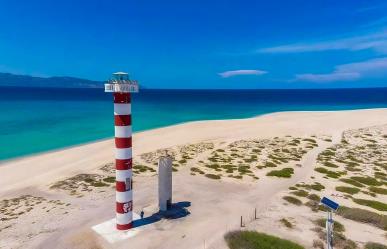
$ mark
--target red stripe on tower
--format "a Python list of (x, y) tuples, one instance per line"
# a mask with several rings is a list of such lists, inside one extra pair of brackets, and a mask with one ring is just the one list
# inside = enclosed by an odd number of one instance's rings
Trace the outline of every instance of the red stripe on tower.
[(131, 98), (130, 93), (116, 92), (113, 94), (114, 98), (114, 103), (129, 103), (131, 102)]
[(132, 138), (130, 137), (115, 137), (115, 142), (116, 148), (131, 148), (132, 146)]
[(117, 159), (115, 160), (116, 164), (116, 169), (119, 170), (123, 170), (132, 169), (132, 159)]
[(130, 126), (131, 124), (131, 115), (115, 115), (115, 126)]

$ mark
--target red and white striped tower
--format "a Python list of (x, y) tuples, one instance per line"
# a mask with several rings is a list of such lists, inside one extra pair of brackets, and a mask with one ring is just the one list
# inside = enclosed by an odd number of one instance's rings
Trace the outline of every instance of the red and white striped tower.
[(114, 112), (115, 134), (115, 143), (116, 151), (115, 155), (116, 175), (116, 228), (119, 230), (127, 230), (132, 228), (133, 193), (132, 192), (132, 139), (131, 116), (131, 92), (138, 92), (138, 85), (136, 81), (129, 80), (128, 74), (123, 72), (113, 73), (113, 79), (108, 81), (105, 85), (105, 92), (113, 92), (114, 100)]

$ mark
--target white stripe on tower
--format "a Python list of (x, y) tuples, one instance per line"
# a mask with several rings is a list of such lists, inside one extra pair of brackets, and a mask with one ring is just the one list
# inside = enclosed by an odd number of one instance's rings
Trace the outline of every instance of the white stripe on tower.
[(115, 92), (114, 95), (115, 135), (116, 153), (116, 226), (118, 230), (127, 230), (132, 228), (132, 205), (133, 207), (132, 198), (132, 145), (131, 114), (130, 93)]

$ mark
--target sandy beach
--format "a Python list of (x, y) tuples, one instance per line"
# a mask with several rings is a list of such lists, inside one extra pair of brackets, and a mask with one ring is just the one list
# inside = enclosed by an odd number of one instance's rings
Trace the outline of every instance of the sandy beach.
[[(247, 119), (191, 122), (138, 133), (133, 136), (134, 176), (134, 211), (138, 213), (143, 209), (147, 217), (157, 212), (157, 159), (166, 149), (174, 156), (173, 199), (174, 203), (184, 203), (189, 215), (175, 219), (164, 219), (142, 227), (141, 232), (127, 240), (114, 243), (109, 243), (93, 231), (91, 227), (113, 218), (115, 201), (114, 184), (110, 181), (113, 175), (114, 143), (112, 139), (9, 161), (0, 164), (0, 248), (158, 248), (228, 248), (222, 236), (229, 231), (240, 229), (240, 217), (243, 216), (244, 230), (255, 230), (295, 241), (307, 248), (313, 248), (313, 244), (321, 240), (321, 231), (315, 221), (325, 217), (325, 212), (314, 209), (316, 197), (329, 196), (346, 207), (363, 209), (378, 215), (386, 215), (383, 205), (365, 205), (363, 199), (387, 204), (387, 195), (379, 193), (386, 189), (387, 153), (387, 109), (371, 109), (366, 110), (319, 112), (291, 112), (275, 113)], [(360, 222), (342, 215), (336, 215), (337, 220), (345, 226), (343, 245), (349, 240), (360, 246), (369, 241), (385, 243), (386, 229), (370, 222)], [(376, 181), (370, 185), (365, 181), (368, 176)], [(284, 226), (284, 219), (292, 225)], [(300, 202), (289, 200), (289, 195)], [(349, 179), (355, 181), (355, 185), (349, 183)], [(257, 218), (253, 217), (256, 209)]]

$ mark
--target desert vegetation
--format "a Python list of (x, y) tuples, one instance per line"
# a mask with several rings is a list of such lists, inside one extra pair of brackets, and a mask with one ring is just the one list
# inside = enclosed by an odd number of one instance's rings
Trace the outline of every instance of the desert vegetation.
[(225, 234), (225, 239), (229, 248), (232, 249), (247, 249), (245, 248), (254, 249), (274, 249), (272, 248), (281, 249), (302, 249), (305, 248), (291, 241), (283, 239), (273, 236), (262, 233), (260, 233), (253, 231), (233, 231)]
[(203, 172), (230, 178), (255, 181), (264, 176), (272, 176), (282, 178), (290, 178), (294, 172), (294, 166), (301, 166), (298, 163), (307, 152), (318, 146), (318, 138), (307, 137), (303, 138), (299, 137), (284, 136), (286, 137), (277, 137), (270, 139), (263, 139), (241, 140), (229, 143), (227, 146), (215, 149), (205, 158), (197, 163), (192, 170), (198, 173)]

